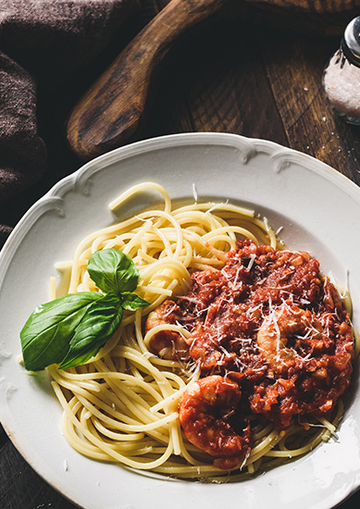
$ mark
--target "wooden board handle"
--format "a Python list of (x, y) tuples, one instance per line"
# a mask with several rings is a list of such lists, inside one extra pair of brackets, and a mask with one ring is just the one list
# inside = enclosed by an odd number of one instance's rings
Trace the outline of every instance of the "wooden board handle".
[(226, 0), (172, 0), (131, 42), (92, 86), (76, 105), (71, 113), (67, 123), (67, 138), (71, 148), (84, 161), (122, 145), (130, 139), (141, 125), (146, 107), (150, 83), (157, 68), (175, 40), (190, 27), (205, 19), (222, 7)]

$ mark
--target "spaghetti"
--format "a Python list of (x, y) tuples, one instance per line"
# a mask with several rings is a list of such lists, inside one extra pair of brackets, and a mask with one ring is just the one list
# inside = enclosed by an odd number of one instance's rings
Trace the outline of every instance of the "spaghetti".
[[(146, 183), (133, 187), (109, 205), (114, 211), (133, 195), (150, 189), (159, 191), (163, 196), (164, 208), (149, 210), (90, 235), (83, 240), (76, 250), (72, 261), (57, 265), (68, 293), (98, 290), (86, 271), (88, 260), (93, 252), (108, 248), (117, 248), (132, 258), (140, 273), (140, 282), (136, 292), (151, 304), (147, 308), (124, 314), (120, 328), (95, 357), (82, 366), (59, 371), (55, 365), (48, 368), (53, 380), (53, 388), (63, 408), (62, 428), (64, 436), (71, 446), (80, 453), (96, 460), (117, 462), (130, 468), (190, 479), (204, 478), (214, 480), (228, 478), (229, 472), (208, 453), (193, 445), (184, 434), (180, 425), (178, 409), (183, 396), (203, 376), (200, 363), (190, 357), (155, 355), (148, 346), (159, 331), (169, 331), (186, 344), (192, 332), (181, 322), (152, 324), (145, 334), (144, 323), (167, 299), (175, 299), (189, 293), (192, 285), (192, 274), (201, 271), (219, 272), (228, 260), (227, 252), (236, 250), (238, 239), (247, 239), (255, 245), (266, 245), (275, 251), (284, 249), (267, 222), (256, 217), (254, 212), (228, 203), (198, 203), (182, 206), (173, 210), (170, 198), (162, 187), (153, 183)], [(281, 462), (286, 458), (293, 458), (305, 454), (334, 433), (343, 412), (342, 402), (340, 397), (329, 421), (323, 417), (308, 419), (306, 427), (296, 422), (281, 430), (272, 420), (263, 421), (251, 410), (246, 418), (252, 431), (252, 446), (239, 465), (231, 466), (231, 479), (235, 480)], [(53, 283), (53, 298), (58, 297)]]

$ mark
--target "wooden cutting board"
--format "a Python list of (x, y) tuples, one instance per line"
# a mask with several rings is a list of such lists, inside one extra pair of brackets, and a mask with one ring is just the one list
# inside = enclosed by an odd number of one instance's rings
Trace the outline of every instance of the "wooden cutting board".
[(341, 35), (347, 23), (360, 13), (360, 0), (171, 0), (159, 13), (130, 43), (89, 89), (75, 106), (69, 117), (66, 127), (67, 140), (74, 153), (82, 160), (87, 160), (136, 139), (144, 124), (151, 100), (155, 82), (162, 70), (160, 65), (169, 51), (183, 34), (191, 28), (205, 21), (209, 23), (217, 16), (245, 19), (255, 23), (297, 32), (307, 36), (325, 36)]

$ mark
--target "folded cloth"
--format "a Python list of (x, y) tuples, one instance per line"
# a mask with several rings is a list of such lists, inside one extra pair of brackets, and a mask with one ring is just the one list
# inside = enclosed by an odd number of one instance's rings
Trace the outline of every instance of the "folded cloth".
[(47, 147), (39, 133), (38, 124), (38, 104), (41, 100), (41, 91), (45, 91), (47, 86), (52, 87), (67, 78), (93, 60), (104, 49), (115, 32), (119, 30), (130, 16), (140, 11), (140, 0), (0, 0), (0, 248), (11, 230), (8, 217), (18, 218), (15, 210), (8, 216), (8, 209), (16, 209), (16, 205), (31, 187), (37, 184), (48, 170), (47, 155)]

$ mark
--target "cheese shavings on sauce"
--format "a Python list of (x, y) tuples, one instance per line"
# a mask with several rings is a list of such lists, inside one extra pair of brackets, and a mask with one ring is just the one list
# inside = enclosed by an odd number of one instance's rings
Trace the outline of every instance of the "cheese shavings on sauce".
[(319, 263), (306, 252), (278, 251), (269, 246), (258, 246), (249, 239), (238, 242), (237, 249), (228, 253), (227, 261), (221, 270), (204, 270), (191, 274), (192, 288), (188, 295), (166, 301), (148, 317), (147, 330), (159, 323), (180, 325), (189, 333), (186, 338), (175, 331), (160, 331), (151, 338), (150, 349), (158, 355), (169, 359), (192, 360), (201, 367), (201, 376), (220, 375), (238, 383), (242, 390), (241, 411), (257, 414), (271, 422), (281, 431), (297, 420), (306, 426), (307, 415), (328, 416), (349, 385), (354, 354), (354, 337), (349, 316), (334, 285), (320, 274)]

